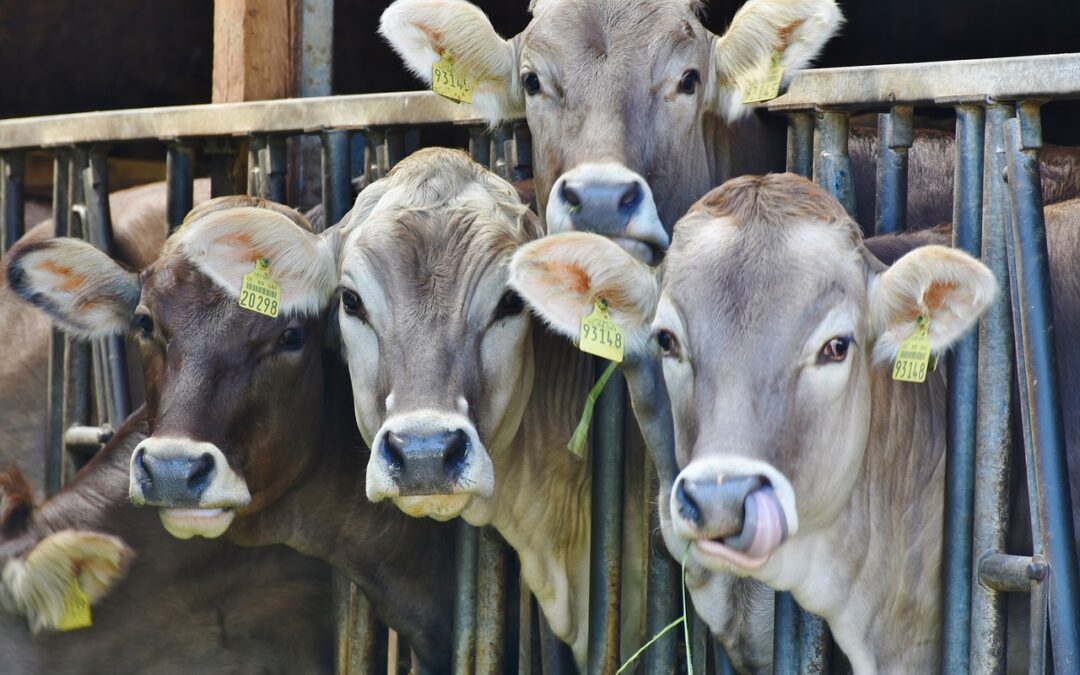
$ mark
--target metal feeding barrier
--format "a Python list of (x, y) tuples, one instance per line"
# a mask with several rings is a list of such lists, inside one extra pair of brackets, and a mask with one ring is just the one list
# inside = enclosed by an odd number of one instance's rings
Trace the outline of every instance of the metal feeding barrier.
[[(1002, 669), (1005, 662), (1004, 592), (1031, 593), (1030, 671), (1080, 672), (1080, 604), (1060, 400), (1056, 375), (1038, 158), (1042, 101), (1080, 97), (1080, 54), (807, 71), (794, 76), (785, 94), (762, 106), (789, 119), (787, 168), (825, 186), (854, 216), (855, 194), (847, 145), (850, 113), (887, 109), (878, 116), (877, 213), (866, 234), (900, 231), (906, 224), (907, 156), (913, 141), (913, 106), (951, 107), (956, 113), (954, 244), (988, 263), (1004, 290), (975, 333), (963, 339), (948, 357), (948, 406), (944, 550), (943, 670), (950, 673)], [(153, 139), (167, 144), (167, 223), (175, 229), (192, 206), (197, 150), (208, 164), (213, 196), (234, 193), (232, 168), (247, 147), (247, 192), (285, 203), (289, 137), (316, 135), (321, 139), (324, 223), (338, 222), (352, 205), (354, 176), (377, 179), (418, 146), (429, 127), (463, 124), (471, 157), (512, 181), (531, 177), (529, 129), (520, 121), (491, 130), (471, 112), (425, 91), (89, 113), (0, 121), (4, 251), (23, 234), (23, 187), (27, 151), (48, 150), (54, 157), (53, 208), (57, 236), (80, 236), (106, 252), (113, 252), (107, 161), (109, 145)], [(657, 633), (679, 614), (679, 569), (656, 536), (655, 473), (646, 459), (647, 495), (624, 495), (624, 430), (629, 410), (620, 376), (599, 398), (594, 425), (588, 674), (611, 673), (619, 666), (623, 504), (627, 498), (645, 499), (650, 526), (640, 549), (645, 563), (646, 605), (641, 641)], [(495, 533), (460, 524), (453, 673), (535, 672), (574, 672), (568, 649), (553, 636), (517, 574), (513, 554)], [(50, 345), (47, 492), (59, 490), (72, 459), (94, 451), (131, 411), (123, 340), (118, 338), (87, 344), (53, 331)], [(338, 672), (373, 673), (396, 661), (397, 637), (385, 634), (359, 590), (337, 576)], [(824, 622), (799, 609), (788, 593), (776, 597), (775, 671), (823, 673), (843, 669), (843, 659), (832, 648)], [(1017, 383), (1034, 544), (1032, 556), (1011, 555), (1006, 549), (1014, 371)], [(690, 617), (694, 674), (732, 670), (701, 620)], [(679, 636), (673, 630), (644, 654), (643, 673), (679, 672)]]

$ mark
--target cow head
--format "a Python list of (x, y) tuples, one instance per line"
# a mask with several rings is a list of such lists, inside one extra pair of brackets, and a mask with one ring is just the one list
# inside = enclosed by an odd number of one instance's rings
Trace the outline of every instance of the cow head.
[(718, 182), (710, 134), (718, 116), (722, 125), (734, 122), (744, 113), (743, 92), (749, 84), (764, 78), (776, 52), (786, 74), (808, 65), (843, 21), (834, 0), (748, 0), (721, 37), (708, 32), (698, 20), (699, 3), (689, 0), (532, 0), (532, 20), (522, 33), (508, 40), (499, 37), (482, 11), (463, 0), (398, 0), (384, 12), (379, 30), (417, 76), (430, 83), (433, 64), (449, 52), (457, 70), (472, 82), (476, 111), (492, 123), (524, 115), (532, 132), (538, 205), (549, 232), (572, 230), (593, 231), (614, 239), (641, 260), (655, 263), (668, 245), (672, 226), (693, 201)]
[[(130, 497), (135, 504), (159, 507), (164, 526), (176, 537), (220, 536), (236, 516), (258, 512), (279, 497), (307, 465), (317, 446), (318, 422), (324, 397), (322, 361), (325, 309), (336, 285), (336, 265), (329, 238), (312, 235), (300, 214), (255, 198), (231, 197), (205, 202), (190, 213), (183, 227), (168, 241), (160, 258), (137, 276), (85, 242), (65, 238), (36, 242), (12, 250), (7, 274), (14, 291), (47, 312), (67, 331), (84, 339), (129, 332), (140, 342), (151, 435), (134, 449), (130, 468)], [(268, 260), (270, 276), (280, 288), (279, 315), (274, 319), (239, 306), (243, 279), (262, 258)]]
[(515, 435), (533, 382), (530, 321), (517, 294), (507, 288), (507, 263), (516, 246), (539, 235), (539, 226), (509, 185), (457, 151), (430, 149), (418, 152), (398, 164), (389, 176), (362, 192), (349, 219), (341, 254), (340, 332), (354, 388), (357, 424), (372, 449), (365, 486), (370, 500), (392, 499), (406, 513), (446, 519), (459, 515), (474, 498), (490, 498), (494, 489), (493, 458)]
[[(934, 352), (944, 350), (975, 322), (995, 294), (996, 283), (988, 268), (959, 251), (934, 245), (915, 249), (887, 268), (865, 249), (857, 226), (834, 199), (804, 178), (785, 174), (735, 179), (705, 195), (680, 222), (659, 283), (614, 246), (591, 235), (572, 235), (592, 244), (555, 237), (528, 245), (513, 262), (514, 284), (553, 327), (573, 337), (596, 291), (585, 284), (575, 289), (566, 283), (568, 264), (584, 279), (622, 275), (628, 294), (648, 285), (661, 294), (654, 317), (628, 311), (621, 319), (638, 346), (651, 336), (663, 353), (665, 383), (672, 402), (677, 460), (681, 468), (661, 517), (669, 547), (678, 557), (691, 545), (691, 560), (705, 568), (749, 574), (763, 566), (788, 538), (827, 526), (850, 498), (870, 435), (871, 401), (890, 380), (889, 370), (901, 343), (915, 332), (919, 316), (930, 319), (928, 341)], [(545, 269), (563, 269), (558, 275), (542, 274)]]

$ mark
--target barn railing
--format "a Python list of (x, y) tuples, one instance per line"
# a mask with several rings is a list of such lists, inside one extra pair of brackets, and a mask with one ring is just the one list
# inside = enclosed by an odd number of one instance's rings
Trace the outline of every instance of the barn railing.
[[(877, 110), (880, 145), (875, 223), (863, 223), (868, 233), (900, 231), (906, 223), (907, 152), (913, 141), (913, 106), (947, 107), (956, 110), (954, 244), (989, 263), (1005, 291), (980, 326), (948, 357), (949, 403), (944, 574), (943, 669), (951, 673), (997, 669), (1005, 662), (1004, 592), (1030, 591), (1032, 607), (1030, 650), (1034, 673), (1050, 662), (1046, 628), (1052, 637), (1054, 667), (1063, 672), (1080, 671), (1078, 587), (1060, 403), (1057, 388), (1037, 157), (1041, 141), (1039, 104), (1050, 99), (1080, 98), (1080, 54), (818, 70), (796, 74), (785, 93), (762, 107), (789, 117), (788, 169), (819, 181), (854, 214), (855, 199), (847, 144), (849, 114)], [(22, 234), (26, 153), (46, 148), (54, 157), (53, 208), (57, 235), (82, 236), (107, 252), (112, 246), (107, 157), (109, 145), (152, 139), (166, 143), (169, 225), (175, 228), (192, 205), (197, 151), (208, 167), (214, 196), (235, 192), (232, 170), (242, 143), (247, 147), (247, 192), (286, 202), (287, 138), (317, 134), (322, 144), (322, 201), (326, 223), (334, 223), (351, 207), (353, 177), (379, 178), (421, 142), (419, 128), (464, 124), (471, 156), (513, 181), (532, 175), (528, 128), (520, 122), (489, 130), (472, 112), (425, 91), (88, 113), (0, 121), (4, 251)], [(572, 671), (567, 650), (551, 635), (527, 591), (517, 586), (512, 555), (496, 536), (463, 525), (460, 530), (459, 603), (456, 610), (454, 673), (501, 673), (516, 659), (523, 674), (538, 662), (546, 674)], [(105, 439), (130, 410), (123, 341), (114, 339), (89, 346), (54, 333), (50, 352), (47, 481), (50, 494), (61, 487), (72, 453), (87, 452)], [(595, 433), (589, 673), (611, 673), (617, 665), (622, 528), (617, 517), (625, 498), (621, 481), (624, 394), (609, 386), (597, 407)], [(823, 622), (799, 610), (787, 594), (777, 595), (775, 648), (776, 672), (827, 672), (836, 667)], [(1014, 556), (1005, 551), (1013, 368), (1020, 380), (1020, 407), (1034, 537), (1033, 556)], [(338, 670), (372, 674), (379, 640), (375, 621), (359, 591), (337, 579), (339, 607)], [(647, 634), (666, 624), (677, 612), (677, 568), (650, 539), (641, 543), (648, 570)], [(646, 654), (645, 673), (675, 671), (678, 642), (673, 632)], [(695, 621), (691, 640), (695, 655), (713, 651), (702, 621)], [(708, 668), (723, 672), (730, 668), (719, 651)], [(706, 671), (708, 659), (696, 658), (694, 674)], [(506, 654), (516, 636), (517, 655)]]

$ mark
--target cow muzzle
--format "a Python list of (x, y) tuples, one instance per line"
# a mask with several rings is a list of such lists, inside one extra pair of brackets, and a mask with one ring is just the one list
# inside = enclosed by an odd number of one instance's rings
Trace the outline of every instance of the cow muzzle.
[(794, 506), (794, 495), (789, 481), (771, 466), (752, 460), (718, 458), (692, 463), (681, 472), (673, 487), (670, 505), (672, 525), (676, 536), (693, 544), (694, 556), (708, 567), (751, 571), (761, 567), (784, 541), (797, 530), (798, 521)]
[(235, 510), (249, 505), (251, 498), (246, 482), (229, 465), (220, 449), (213, 444), (182, 438), (148, 438), (138, 445), (132, 455), (129, 476), (129, 497), (135, 506), (157, 506), (165, 529), (177, 538), (187, 539), (193, 536), (218, 537), (226, 531), (234, 518)]
[(671, 241), (659, 218), (650, 188), (642, 177), (618, 162), (582, 164), (563, 174), (554, 184), (548, 199), (545, 214), (548, 232), (553, 233), (572, 230), (598, 233), (613, 240), (635, 257), (649, 265), (658, 264)]
[(473, 425), (463, 416), (432, 411), (420, 411), (388, 418), (374, 439), (366, 479), (366, 494), (373, 503), (390, 497), (402, 511), (414, 516), (426, 516), (444, 520), (459, 516), (473, 497), (490, 498), (494, 489), (494, 475), (491, 461)]

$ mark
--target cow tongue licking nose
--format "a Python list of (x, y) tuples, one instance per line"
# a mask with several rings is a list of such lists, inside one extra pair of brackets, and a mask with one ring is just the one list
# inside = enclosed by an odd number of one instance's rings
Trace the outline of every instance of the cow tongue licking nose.
[(680, 480), (676, 486), (675, 497), (680, 518), (692, 526), (690, 534), (697, 547), (704, 553), (722, 558), (743, 568), (754, 569), (763, 565), (788, 534), (784, 511), (771, 486), (759, 476), (730, 476), (717, 479)]

